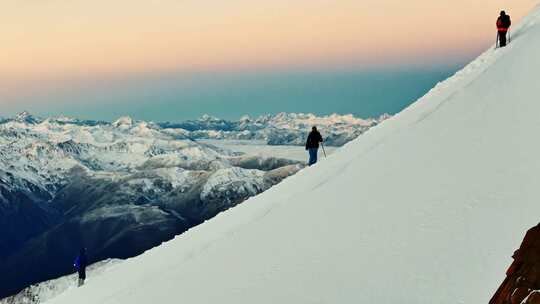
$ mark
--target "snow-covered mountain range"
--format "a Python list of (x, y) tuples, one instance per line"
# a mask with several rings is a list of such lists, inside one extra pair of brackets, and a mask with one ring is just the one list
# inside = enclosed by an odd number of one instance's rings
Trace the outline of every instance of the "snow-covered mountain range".
[(199, 119), (178, 123), (160, 123), (160, 127), (173, 129), (171, 131), (178, 135), (194, 139), (218, 139), (241, 140), (261, 140), (270, 145), (301, 145), (305, 144), (306, 135), (313, 126), (318, 126), (324, 137), (327, 146), (341, 146), (357, 137), (372, 127), (389, 118), (388, 113), (376, 118), (362, 119), (349, 115), (340, 115), (336, 114), (320, 117), (310, 114), (286, 113), (280, 113), (276, 115), (266, 115), (255, 118), (245, 116), (237, 121), (229, 121), (206, 115)]
[(59, 118), (39, 119), (25, 112), (0, 122), (0, 230), (2, 234), (0, 241), (0, 273), (0, 296), (8, 295), (29, 284), (69, 273), (72, 256), (81, 245), (91, 249), (93, 261), (113, 257), (124, 258), (138, 254), (200, 223), (256, 194), (269, 188), (304, 167), (297, 162), (285, 159), (244, 155), (210, 145), (197, 142), (178, 135), (178, 129), (162, 128), (156, 124), (123, 118), (111, 123)]
[(469, 304), (487, 303), (500, 284), (511, 258), (528, 228), (538, 225), (540, 210), (539, 198), (540, 144), (537, 138), (540, 132), (538, 95), (540, 62), (540, 6), (512, 28), (512, 42), (505, 48), (491, 48), (449, 79), (438, 85), (422, 98), (406, 109), (345, 146), (325, 160), (300, 172), (267, 191), (160, 246), (117, 265), (80, 288), (73, 288), (50, 300), (47, 304), (154, 303), (232, 303), (236, 304), (295, 303), (405, 303)]

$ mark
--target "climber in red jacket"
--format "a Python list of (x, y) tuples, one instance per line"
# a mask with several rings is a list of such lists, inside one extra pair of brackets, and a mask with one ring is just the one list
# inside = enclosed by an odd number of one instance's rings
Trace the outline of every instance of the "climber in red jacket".
[(505, 13), (505, 11), (501, 11), (496, 23), (497, 29), (498, 30), (499, 46), (502, 47), (506, 46), (507, 42), (506, 36), (509, 28), (511, 25), (511, 21), (510, 16)]

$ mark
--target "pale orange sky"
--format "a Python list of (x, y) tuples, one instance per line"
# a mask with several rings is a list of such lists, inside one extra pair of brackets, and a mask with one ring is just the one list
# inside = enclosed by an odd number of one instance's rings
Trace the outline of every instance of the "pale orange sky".
[(203, 68), (244, 68), (265, 66), (362, 64), (371, 65), (406, 62), (420, 62), (425, 58), (444, 61), (445, 56), (450, 61), (457, 57), (471, 55), (495, 40), (494, 22), (500, 9), (506, 9), (516, 22), (535, 5), (535, 0), (478, 0), (474, 1), (454, 0), (450, 1), (434, 0), (275, 0), (271, 1), (243, 0), (41, 0), (0, 0), (0, 46), (0, 80), (15, 82), (22, 79), (43, 79), (68, 76), (122, 74), (136, 72), (141, 73), (164, 70), (187, 70)]

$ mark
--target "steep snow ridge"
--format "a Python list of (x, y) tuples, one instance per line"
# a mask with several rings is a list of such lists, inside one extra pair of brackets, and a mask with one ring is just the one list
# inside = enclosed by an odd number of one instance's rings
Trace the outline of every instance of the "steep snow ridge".
[(503, 49), (489, 50), (450, 79), (440, 84), (415, 104), (386, 122), (376, 127), (314, 167), (304, 170), (268, 191), (167, 243), (136, 258), (130, 259), (82, 288), (68, 291), (49, 303), (173, 303), (179, 300), (189, 303), (432, 303), (487, 303), (524, 232), (538, 222), (540, 190), (537, 177), (540, 170), (540, 144), (534, 139), (540, 131), (537, 114), (540, 110), (537, 93), (540, 65), (540, 8), (536, 8), (513, 32), (512, 44)]

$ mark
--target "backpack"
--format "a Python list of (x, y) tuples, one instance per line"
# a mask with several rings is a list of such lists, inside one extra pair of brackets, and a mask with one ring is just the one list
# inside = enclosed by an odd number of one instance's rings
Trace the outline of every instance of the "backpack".
[(75, 260), (74, 261), (73, 266), (74, 266), (76, 270), (78, 270), (80, 266), (80, 256), (77, 256)]
[(78, 255), (74, 261), (73, 267), (74, 266), (76, 270), (80, 270), (81, 268), (85, 268), (86, 266), (86, 260), (85, 256), (84, 256)]
[(497, 28), (501, 29), (502, 28), (506, 29), (510, 27), (511, 23), (509, 15), (503, 15), (505, 16), (500, 16), (497, 20), (497, 24), (496, 22)]
[(503, 27), (508, 28), (510, 27), (511, 23), (510, 17), (509, 15), (505, 15), (505, 17), (504, 15), (502, 19), (503, 25)]

